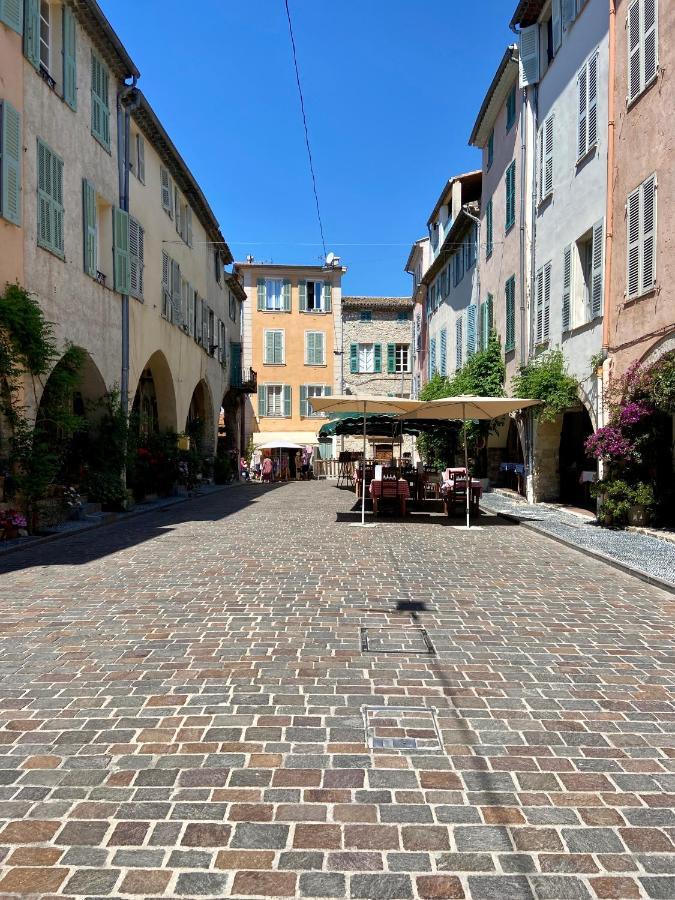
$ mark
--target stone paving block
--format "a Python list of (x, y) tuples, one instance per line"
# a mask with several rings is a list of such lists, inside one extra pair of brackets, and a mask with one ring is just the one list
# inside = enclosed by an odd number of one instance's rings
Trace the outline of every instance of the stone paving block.
[(395, 900), (395, 898), (410, 898), (414, 897), (413, 889), (410, 878), (406, 875), (398, 874), (356, 874), (350, 876), (350, 897), (355, 898), (364, 898), (364, 900)]

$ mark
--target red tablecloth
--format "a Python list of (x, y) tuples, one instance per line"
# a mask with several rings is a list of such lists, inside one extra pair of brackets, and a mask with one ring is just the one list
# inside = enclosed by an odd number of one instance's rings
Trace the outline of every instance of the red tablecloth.
[(399, 479), (398, 481), (390, 480), (383, 481), (373, 479), (370, 483), (370, 493), (371, 497), (376, 498), (401, 497), (408, 500), (410, 496), (410, 490), (408, 482), (404, 479)]
[[(473, 499), (480, 499), (482, 495), (482, 482), (478, 479), (471, 479), (471, 493)], [(441, 496), (447, 496), (454, 492), (455, 485), (451, 482), (444, 482), (441, 486)], [(465, 483), (462, 479), (457, 479), (456, 483), (463, 488)]]

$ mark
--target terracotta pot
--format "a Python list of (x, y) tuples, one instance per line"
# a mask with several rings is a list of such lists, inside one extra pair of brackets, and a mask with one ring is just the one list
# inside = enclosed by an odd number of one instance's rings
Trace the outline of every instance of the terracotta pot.
[(628, 513), (628, 521), (630, 525), (643, 527), (647, 525), (649, 520), (649, 514), (647, 506), (641, 504), (637, 504), (630, 507)]

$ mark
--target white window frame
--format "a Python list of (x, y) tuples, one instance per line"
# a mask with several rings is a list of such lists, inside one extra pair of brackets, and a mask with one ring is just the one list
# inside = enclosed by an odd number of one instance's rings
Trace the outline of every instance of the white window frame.
[[(311, 312), (325, 312), (325, 284), (323, 280), (308, 280), (306, 283), (306, 311)], [(310, 308), (310, 285), (312, 285), (312, 291), (313, 297), (312, 302), (313, 304)], [(319, 302), (317, 306), (316, 302), (316, 294), (317, 286), (319, 286)]]
[[(265, 414), (267, 417), (280, 418), (284, 418), (283, 406), (284, 408), (284, 385), (281, 383), (266, 383), (265, 403), (266, 407)], [(272, 393), (273, 390), (278, 398), (278, 408), (271, 410), (270, 400)]]
[(599, 52), (597, 47), (590, 55), (577, 74), (577, 165), (596, 149), (599, 143), (598, 124), (599, 72)]
[[(263, 365), (285, 365), (285, 329), (275, 328), (271, 329), (263, 329)], [(274, 359), (270, 360), (268, 357), (268, 336), (281, 334), (281, 360), (277, 361)]]
[(411, 349), (409, 343), (397, 343), (395, 346), (395, 370), (397, 374), (401, 374), (410, 373), (411, 369)]
[[(306, 330), (304, 344), (305, 365), (318, 366), (326, 366), (326, 334), (324, 331), (312, 330)], [(320, 336), (321, 348), (321, 362), (309, 362), (309, 334), (316, 336)]]
[[(40, 0), (39, 9), (39, 18), (40, 26), (39, 45), (40, 65), (45, 69), (47, 73), (51, 74), (52, 13), (52, 9), (48, 0)], [(46, 26), (47, 38), (45, 42), (43, 36), (43, 26)], [(46, 63), (43, 58), (43, 50), (46, 51)], [(47, 12), (47, 19), (43, 15), (45, 8)]]
[[(326, 389), (331, 387), (329, 385), (323, 384), (305, 384), (304, 387), (306, 391), (306, 401), (308, 401), (312, 398), (317, 397), (322, 397), (326, 396)], [(325, 418), (327, 413), (315, 411), (309, 402), (306, 403), (306, 418)], [(309, 393), (312, 391), (317, 391), (318, 389), (319, 393)]]
[[(658, 21), (659, 17), (658, 0), (633, 0), (628, 6), (626, 20), (627, 50), (627, 90), (626, 103), (628, 108), (639, 99), (649, 86), (657, 80), (660, 69), (659, 62), (659, 36)], [(647, 76), (646, 67), (648, 38), (653, 59), (653, 71)], [(647, 4), (653, 5), (653, 21), (647, 29), (645, 27)], [(635, 91), (633, 91), (633, 75), (636, 75)], [(633, 32), (636, 27), (637, 37)], [(637, 71), (632, 70), (635, 64)]]
[[(358, 342), (357, 344), (358, 374), (375, 374), (375, 342)], [(363, 367), (362, 363), (362, 359), (366, 359), (366, 366), (370, 365), (370, 367)], [(371, 363), (368, 363), (368, 359), (370, 359)]]
[[(283, 279), (277, 279), (265, 278), (265, 311), (284, 311), (283, 286)], [(278, 285), (279, 289), (278, 294), (273, 294), (273, 286)]]

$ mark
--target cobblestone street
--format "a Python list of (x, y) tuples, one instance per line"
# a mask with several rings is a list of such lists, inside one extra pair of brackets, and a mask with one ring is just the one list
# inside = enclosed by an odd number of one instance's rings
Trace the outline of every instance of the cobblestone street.
[(675, 778), (673, 596), (532, 532), (490, 516), (472, 533), (449, 527), (447, 520), (381, 521), (375, 529), (347, 528), (354, 497), (324, 481), (274, 487), (240, 486), (157, 513), (9, 556), (0, 562), (0, 894), (137, 897), (490, 898), (675, 898)]

